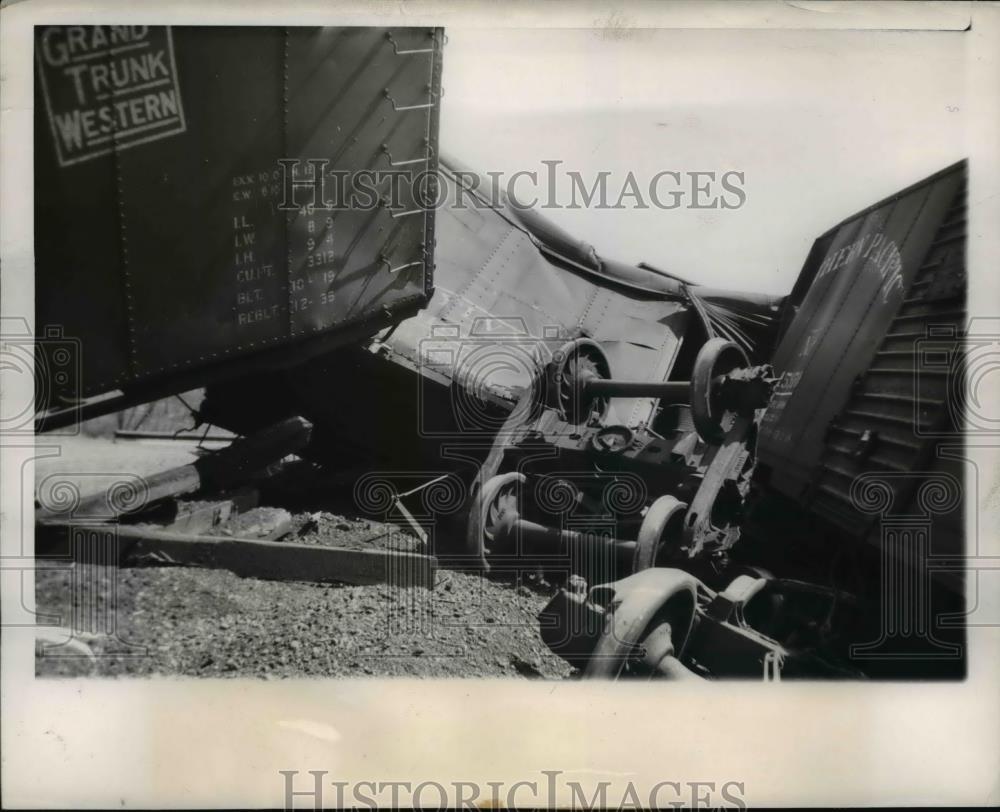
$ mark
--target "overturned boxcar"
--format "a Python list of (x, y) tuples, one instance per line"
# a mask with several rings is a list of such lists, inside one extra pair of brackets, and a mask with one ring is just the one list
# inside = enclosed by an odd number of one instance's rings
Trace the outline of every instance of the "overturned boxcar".
[(964, 435), (966, 332), (967, 163), (963, 160), (843, 221), (815, 241), (787, 304), (784, 328), (772, 362), (781, 379), (764, 416), (758, 441), (757, 500), (745, 523), (746, 554), (793, 571), (818, 573), (874, 600), (880, 621), (871, 637), (858, 642), (852, 655), (874, 673), (899, 674), (898, 662), (906, 661), (910, 676), (960, 676), (965, 664), (965, 480)]
[[(648, 508), (639, 529), (631, 567), (610, 583), (567, 582), (541, 615), (541, 632), (548, 645), (589, 677), (656, 676), (675, 679), (705, 676), (773, 678), (831, 676), (890, 678), (958, 678), (965, 674), (964, 391), (966, 264), (966, 165), (963, 161), (851, 217), (816, 240), (792, 292), (782, 305), (781, 327), (766, 381), (772, 390), (754, 418), (752, 451), (756, 458), (738, 520), (739, 539), (706, 557), (689, 544), (695, 513), (676, 484)], [(521, 503), (510, 493), (491, 524), (502, 531), (521, 524), (532, 543), (556, 536), (520, 519)], [(747, 385), (750, 376), (729, 374), (718, 386)]]
[[(98, 26), (40, 26), (35, 29), (35, 180), (36, 344), (38, 428), (52, 428), (253, 370), (278, 367), (370, 335), (420, 309), (432, 294), (434, 209), (423, 205), (410, 178), (436, 169), (442, 33), (439, 29)], [(368, 174), (364, 203), (320, 195), (321, 183)], [(387, 200), (380, 183), (391, 172), (398, 192)]]

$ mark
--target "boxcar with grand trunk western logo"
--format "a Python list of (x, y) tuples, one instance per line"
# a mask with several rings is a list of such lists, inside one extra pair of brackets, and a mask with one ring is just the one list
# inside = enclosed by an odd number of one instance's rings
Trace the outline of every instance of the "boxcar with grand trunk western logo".
[(362, 338), (419, 310), (432, 293), (434, 213), (418, 194), (419, 175), (436, 173), (442, 32), (436, 29), (102, 26), (38, 26), (35, 31), (35, 143), (36, 365), (41, 366), (37, 396), (41, 427), (51, 427), (256, 369), (278, 366)]

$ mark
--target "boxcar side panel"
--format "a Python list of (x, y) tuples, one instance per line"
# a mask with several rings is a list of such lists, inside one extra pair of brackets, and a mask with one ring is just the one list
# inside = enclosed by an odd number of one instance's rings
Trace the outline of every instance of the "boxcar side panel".
[(827, 250), (810, 252), (812, 283), (775, 352), (774, 367), (783, 376), (764, 418), (759, 441), (760, 460), (768, 468), (768, 487), (809, 507), (853, 533), (862, 536), (873, 519), (857, 509), (851, 486), (860, 475), (877, 471), (896, 477), (894, 488), (901, 497), (917, 471), (926, 465), (934, 438), (929, 432), (951, 419), (942, 371), (920, 368), (921, 346), (944, 328), (953, 345), (964, 320), (965, 273), (964, 260), (965, 163), (941, 172), (842, 224), (816, 242)]
[[(425, 302), (432, 289), (434, 212), (412, 193), (412, 181), (421, 173), (436, 173), (441, 34), (437, 29), (45, 26), (36, 29), (36, 333), (56, 325), (82, 345), (82, 380), (60, 394), (89, 396), (170, 379), (221, 363), (286, 346), (290, 350), (310, 336), (327, 336), (370, 320), (403, 317)], [(373, 173), (399, 172), (391, 183)], [(282, 170), (281, 159), (299, 162)], [(321, 183), (311, 172), (321, 165)]]

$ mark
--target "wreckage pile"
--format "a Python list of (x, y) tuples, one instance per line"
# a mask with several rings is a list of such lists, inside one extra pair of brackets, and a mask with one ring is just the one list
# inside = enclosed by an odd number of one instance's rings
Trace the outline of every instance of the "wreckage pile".
[[(152, 474), (131, 487), (116, 486), (84, 498), (39, 507), (38, 534), (51, 553), (70, 552), (72, 574), (55, 565), (39, 576), (39, 595), (68, 598), (54, 613), (75, 616), (85, 607), (99, 607), (97, 625), (88, 631), (75, 624), (72, 645), (43, 648), (38, 667), (43, 674), (61, 650), (79, 653), (85, 666), (111, 673), (272, 673), (489, 674), (509, 671), (534, 676), (581, 670), (615, 678), (637, 659), (662, 676), (696, 675), (679, 659), (695, 626), (736, 633), (749, 648), (743, 670), (778, 674), (786, 654), (779, 644), (750, 630), (744, 604), (766, 584), (763, 578), (728, 590), (703, 611), (698, 592), (715, 594), (692, 575), (664, 567), (672, 560), (724, 555), (739, 536), (731, 525), (745, 491), (738, 488), (753, 460), (747, 440), (770, 390), (769, 368), (751, 368), (735, 344), (713, 339), (698, 354), (691, 383), (616, 382), (597, 343), (574, 341), (559, 352), (546, 372), (556, 381), (549, 401), (530, 408), (530, 418), (499, 433), (469, 503), (464, 548), (438, 532), (432, 540), (403, 500), (442, 483), (443, 475), (400, 494), (383, 482), (383, 510), (396, 512), (407, 528), (367, 520), (351, 521), (321, 510), (293, 516), (283, 509), (257, 507), (259, 485), (302, 475), (301, 468), (279, 462), (308, 444), (313, 426), (293, 417), (185, 465)], [(632, 394), (690, 399), (694, 428), (669, 438), (606, 424), (608, 399)], [(564, 511), (579, 508), (592, 517), (612, 506), (621, 514), (611, 536), (547, 526), (532, 520), (559, 512), (542, 498), (524, 499), (529, 475)], [(643, 584), (667, 577), (676, 588), (649, 590), (634, 617), (626, 599), (606, 624), (610, 601), (597, 599), (641, 576)], [(524, 445), (548, 445), (581, 476), (525, 465)], [(303, 590), (281, 583), (246, 590), (222, 569), (249, 578), (314, 584)], [(683, 494), (708, 511), (698, 522), (678, 496)], [(567, 662), (554, 668), (541, 652), (541, 642)], [(639, 518), (638, 541), (616, 541)], [(700, 655), (699, 666), (707, 676), (720, 669)], [(729, 498), (724, 521), (715, 508), (721, 494)], [(453, 571), (439, 574), (437, 552), (451, 564)], [(179, 566), (152, 574), (143, 568)]]
[[(756, 342), (734, 327), (729, 295), (708, 295), (667, 274), (656, 290), (612, 264), (571, 261), (524, 223), (501, 226), (517, 243), (519, 261), (498, 260), (498, 273), (548, 267), (553, 301), (574, 281), (581, 311), (556, 329), (476, 316), (467, 337), (451, 320), (457, 301), (436, 292), (429, 309), (363, 344), (257, 374), (210, 384), (196, 418), (241, 436), (227, 448), (75, 500), (56, 481), (39, 483), (35, 534), (44, 556), (74, 564), (77, 575), (113, 570), (138, 593), (177, 589), (196, 601), (204, 579), (214, 594), (242, 594), (232, 575), (266, 584), (239, 611), (270, 630), (253, 642), (268, 673), (366, 673), (369, 668), (339, 629), (363, 625), (361, 655), (382, 658), (376, 672), (489, 674), (510, 667), (524, 675), (574, 673), (587, 677), (740, 678), (899, 676), (900, 656), (915, 646), (928, 650), (909, 674), (956, 676), (962, 669), (960, 627), (948, 643), (931, 636), (885, 638), (884, 568), (906, 564), (899, 577), (929, 579), (930, 602), (894, 606), (916, 625), (931, 622), (931, 603), (956, 615), (964, 608), (961, 575), (928, 572), (928, 560), (889, 555), (901, 536), (880, 535), (888, 506), (953, 551), (962, 547), (961, 473), (952, 462), (914, 478), (939, 441), (956, 430), (947, 395), (953, 369), (934, 364), (956, 353), (957, 331), (937, 328), (930, 352), (918, 355), (924, 322), (960, 319), (964, 288), (964, 167), (956, 166), (878, 205), (922, 212), (927, 197), (935, 216), (924, 231), (926, 259), (905, 291), (868, 278), (865, 264), (820, 264), (842, 230), (868, 216), (865, 212), (820, 239), (779, 317), (763, 318), (773, 302), (739, 295), (744, 318), (765, 325)], [(415, 619), (446, 630), (441, 648), (374, 632), (379, 618)], [(866, 316), (849, 330), (829, 323), (828, 291), (834, 279)], [(241, 669), (239, 658), (212, 656), (200, 662), (174, 655), (149, 667), (186, 672)], [(500, 289), (490, 274), (450, 286), (481, 303), (466, 313), (492, 312)], [(608, 311), (617, 296), (619, 324), (649, 327), (642, 346), (585, 319)], [(488, 241), (485, 264), (452, 262), (454, 276), (489, 266), (498, 246)], [(814, 322), (852, 346), (803, 339)], [(92, 603), (74, 594), (52, 602), (61, 614)], [(65, 573), (43, 573), (40, 594), (68, 584)], [(213, 572), (149, 575), (149, 567), (205, 568)], [(86, 659), (108, 640), (73, 640)], [(295, 629), (287, 648), (270, 638)], [(479, 626), (499, 629), (496, 640), (480, 636)], [(330, 395), (351, 380), (351, 398)], [(194, 604), (198, 625), (213, 611)], [(501, 332), (476, 331), (480, 321)]]

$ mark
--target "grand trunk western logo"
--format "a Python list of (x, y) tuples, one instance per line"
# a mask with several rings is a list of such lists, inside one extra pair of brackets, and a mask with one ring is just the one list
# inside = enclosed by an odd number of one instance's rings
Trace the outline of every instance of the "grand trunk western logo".
[(184, 132), (185, 120), (178, 85), (171, 33), (169, 27), (129, 26), (46, 26), (36, 34), (36, 56), (47, 112), (60, 166), (67, 166), (110, 153)]

